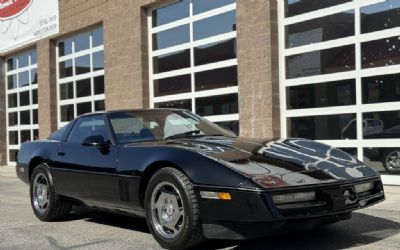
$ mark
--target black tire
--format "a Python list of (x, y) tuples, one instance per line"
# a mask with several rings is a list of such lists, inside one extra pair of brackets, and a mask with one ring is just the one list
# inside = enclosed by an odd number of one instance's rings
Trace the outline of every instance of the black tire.
[[(199, 203), (195, 195), (192, 184), (186, 175), (174, 168), (167, 167), (159, 170), (153, 175), (148, 184), (145, 196), (145, 204), (147, 223), (152, 234), (159, 244), (163, 247), (169, 249), (187, 249), (198, 245), (203, 242), (205, 239), (202, 229), (200, 218), (200, 214)], [(152, 196), (155, 189), (159, 184), (166, 182), (173, 184), (179, 192), (185, 213), (182, 217), (180, 232), (173, 238), (166, 238), (157, 231), (155, 222), (152, 216), (151, 208)]]
[[(31, 205), (35, 215), (42, 221), (46, 221), (46, 222), (58, 220), (66, 216), (71, 210), (72, 206), (71, 202), (67, 201), (60, 196), (56, 194), (54, 189), (53, 180), (46, 164), (41, 164), (36, 166), (34, 170), (30, 179), (30, 195)], [(35, 206), (35, 201), (36, 193), (34, 196), (35, 188), (35, 181), (38, 177), (47, 182), (47, 196), (48, 202), (44, 209), (40, 210), (36, 204)]]
[(386, 149), (382, 154), (382, 162), (384, 167), (388, 172), (395, 173), (400, 173), (400, 167), (394, 166), (389, 166), (391, 165), (387, 162), (389, 161), (388, 157), (393, 156), (391, 155), (396, 154), (399, 158), (400, 154), (400, 149)]

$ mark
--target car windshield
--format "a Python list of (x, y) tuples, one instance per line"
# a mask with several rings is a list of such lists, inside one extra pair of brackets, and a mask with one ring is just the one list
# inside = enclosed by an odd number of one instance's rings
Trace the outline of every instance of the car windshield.
[(185, 110), (146, 110), (148, 111), (117, 112), (109, 114), (110, 121), (118, 142), (123, 144), (142, 141), (167, 140), (182, 138), (212, 136), (225, 136), (232, 137), (236, 136), (233, 132), (226, 130), (202, 117)]

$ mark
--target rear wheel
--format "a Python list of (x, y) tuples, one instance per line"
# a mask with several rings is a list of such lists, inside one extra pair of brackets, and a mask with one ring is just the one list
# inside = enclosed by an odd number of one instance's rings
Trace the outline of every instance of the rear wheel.
[(187, 176), (178, 170), (171, 168), (163, 168), (155, 173), (149, 182), (145, 197), (145, 205), (147, 218), (147, 222), (151, 232), (160, 245), (166, 248), (181, 249), (189, 248), (200, 244), (204, 238), (200, 221), (199, 204), (194, 193), (192, 185)]
[(30, 186), (30, 191), (31, 205), (33, 210), (35, 214), (40, 220), (45, 221), (53, 221), (59, 219), (63, 217), (69, 213), (72, 207), (71, 203), (65, 200), (60, 196), (56, 194), (54, 188), (51, 176), (49, 172), (46, 164), (40, 164), (34, 169), (31, 177)]

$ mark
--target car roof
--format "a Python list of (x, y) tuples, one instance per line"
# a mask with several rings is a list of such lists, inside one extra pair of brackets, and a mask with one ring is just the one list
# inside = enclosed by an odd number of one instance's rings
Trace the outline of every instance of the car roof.
[(189, 111), (184, 109), (170, 108), (149, 108), (147, 109), (121, 109), (117, 110), (101, 111), (93, 112), (84, 114), (77, 117), (78, 118), (99, 114), (109, 114), (118, 113), (137, 112), (158, 112), (177, 111)]

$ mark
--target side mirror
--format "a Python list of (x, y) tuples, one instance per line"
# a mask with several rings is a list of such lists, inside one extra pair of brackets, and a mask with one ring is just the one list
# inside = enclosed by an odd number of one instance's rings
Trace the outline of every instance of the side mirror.
[(99, 135), (94, 135), (96, 136), (90, 136), (84, 139), (82, 145), (84, 146), (88, 146), (99, 147), (99, 148), (103, 147), (108, 146), (108, 144), (105, 140), (103, 136)]

